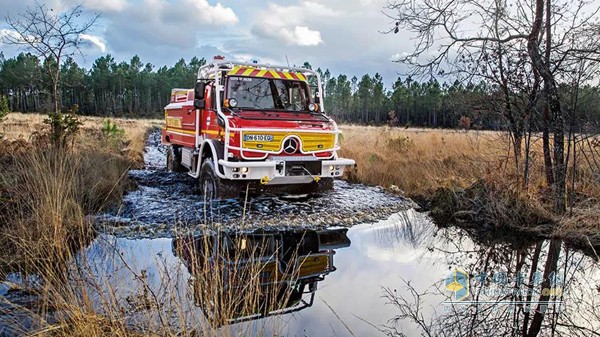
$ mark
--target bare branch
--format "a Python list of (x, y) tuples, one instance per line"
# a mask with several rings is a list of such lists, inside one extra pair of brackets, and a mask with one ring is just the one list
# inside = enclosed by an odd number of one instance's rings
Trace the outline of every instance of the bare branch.
[(3, 37), (3, 43), (20, 46), (36, 55), (41, 59), (52, 82), (54, 110), (58, 112), (60, 107), (58, 90), (61, 62), (64, 57), (70, 57), (77, 53), (82, 55), (81, 48), (83, 42), (82, 36), (94, 26), (100, 15), (95, 13), (87, 22), (79, 23), (80, 18), (84, 13), (82, 5), (77, 5), (68, 11), (56, 14), (44, 4), (36, 1), (35, 6), (29, 8), (15, 17), (7, 16), (6, 21), (12, 32)]

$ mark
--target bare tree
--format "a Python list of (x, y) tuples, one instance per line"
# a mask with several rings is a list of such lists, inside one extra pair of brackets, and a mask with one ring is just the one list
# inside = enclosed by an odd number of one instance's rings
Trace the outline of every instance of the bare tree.
[(7, 16), (6, 21), (12, 32), (4, 36), (3, 43), (21, 46), (36, 55), (41, 59), (48, 74), (52, 85), (52, 101), (55, 115), (60, 112), (60, 106), (58, 88), (59, 87), (61, 62), (64, 58), (73, 56), (77, 53), (81, 54), (81, 47), (85, 41), (81, 37), (95, 24), (100, 14), (95, 14), (88, 20), (82, 23), (78, 22), (83, 14), (83, 9), (81, 4), (61, 13), (56, 13), (45, 4), (36, 1), (36, 5), (15, 16)]
[[(475, 0), (402, 0), (389, 3), (386, 14), (396, 22), (389, 32), (409, 31), (416, 41), (413, 51), (399, 61), (410, 66), (414, 73), (422, 74), (445, 73), (490, 81), (490, 74), (482, 71), (481, 63), (495, 62), (499, 72), (492, 74), (505, 96), (503, 109), (507, 112), (507, 118), (513, 126), (515, 153), (524, 132), (522, 119), (529, 120), (532, 114), (537, 112), (538, 95), (544, 98), (547, 111), (542, 118), (544, 122), (544, 150), (548, 183), (552, 186), (556, 213), (565, 212), (566, 175), (565, 140), (565, 110), (562, 105), (558, 90), (561, 74), (572, 71), (568, 64), (577, 64), (576, 59), (597, 59), (600, 51), (597, 41), (597, 22), (600, 6), (585, 0), (561, 2), (549, 0), (523, 1), (489, 0), (485, 1)], [(532, 81), (526, 90), (520, 89), (508, 80), (517, 72), (528, 68)], [(511, 96), (517, 93), (527, 97), (520, 114), (514, 114)], [(520, 62), (524, 66), (508, 68), (507, 64)], [(550, 150), (549, 130), (553, 135), (552, 153)], [(511, 121), (511, 117), (520, 116), (520, 120)], [(526, 62), (517, 61), (523, 57), (527, 58)], [(491, 50), (494, 54), (494, 58), (489, 57)]]

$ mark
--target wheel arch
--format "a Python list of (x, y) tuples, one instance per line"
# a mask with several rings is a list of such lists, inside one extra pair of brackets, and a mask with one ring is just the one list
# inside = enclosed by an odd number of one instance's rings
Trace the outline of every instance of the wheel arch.
[(217, 141), (212, 139), (207, 139), (202, 142), (199, 152), (199, 157), (197, 171), (199, 175), (201, 166), (205, 159), (212, 158), (214, 167), (218, 176), (224, 175), (220, 166), (218, 163), (218, 159), (223, 159), (223, 145)]

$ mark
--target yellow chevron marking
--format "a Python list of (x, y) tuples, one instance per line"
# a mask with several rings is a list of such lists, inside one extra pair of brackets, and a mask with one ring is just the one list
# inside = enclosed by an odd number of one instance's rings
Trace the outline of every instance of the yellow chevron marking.
[[(290, 72), (283, 72), (283, 76), (278, 73), (277, 71), (273, 70), (262, 69), (253, 77), (264, 77), (268, 73), (272, 78), (294, 80)], [(257, 68), (250, 67), (236, 66), (226, 74), (229, 75), (242, 76), (248, 76)], [(306, 76), (301, 73), (294, 73), (298, 78), (298, 79), (302, 81), (307, 81)], [(240, 70), (245, 70), (241, 74), (235, 75)]]

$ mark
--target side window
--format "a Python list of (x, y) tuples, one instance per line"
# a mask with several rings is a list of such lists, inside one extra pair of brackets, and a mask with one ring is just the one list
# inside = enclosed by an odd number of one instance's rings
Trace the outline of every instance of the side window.
[[(216, 92), (217, 91), (214, 85), (213, 86), (214, 82), (211, 82), (210, 85), (210, 95), (211, 101), (210, 108), (211, 110), (215, 110), (217, 109)], [(222, 103), (224, 98), (224, 94), (222, 91), (220, 94), (220, 101), (222, 105)]]

